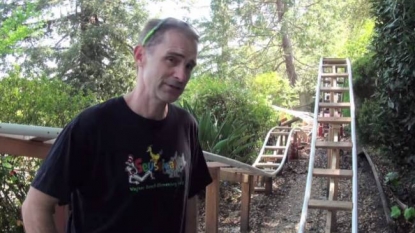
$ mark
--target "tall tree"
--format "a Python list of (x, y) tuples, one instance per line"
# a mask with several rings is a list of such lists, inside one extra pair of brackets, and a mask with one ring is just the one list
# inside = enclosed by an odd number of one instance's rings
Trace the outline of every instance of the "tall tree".
[(0, 55), (1, 63), (0, 67), (5, 73), (12, 67), (7, 67), (7, 62), (5, 61), (11, 57), (8, 55), (21, 56), (22, 52), (19, 47), (27, 38), (36, 36), (38, 32), (40, 32), (41, 27), (41, 23), (35, 24), (29, 24), (28, 20), (38, 17), (40, 12), (36, 10), (36, 2), (32, 2), (28, 1), (24, 3), (20, 2), (5, 2), (3, 1), (0, 5), (0, 38), (1, 42), (0, 47)]
[(135, 78), (135, 71), (132, 54), (132, 46), (138, 42), (138, 33), (147, 17), (145, 6), (145, 1), (123, 0), (106, 1), (102, 0), (63, 0), (50, 2), (41, 0), (38, 7), (42, 12), (42, 17), (45, 22), (44, 37), (28, 41), (24, 47), (25, 59), (22, 65), (25, 72), (41, 75), (45, 73), (50, 77), (58, 78), (72, 84), (80, 90), (90, 90), (98, 94), (99, 98), (104, 99), (123, 93), (131, 87)]

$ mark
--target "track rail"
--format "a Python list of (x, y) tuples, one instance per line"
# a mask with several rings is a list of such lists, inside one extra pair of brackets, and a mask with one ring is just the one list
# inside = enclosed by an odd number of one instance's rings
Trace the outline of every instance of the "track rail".
[[(304, 132), (300, 128), (296, 128), (284, 127), (277, 126), (269, 130), (266, 136), (264, 143), (256, 160), (253, 165), (246, 164), (220, 155), (205, 151), (203, 152), (206, 160), (220, 162), (231, 166), (236, 168), (240, 168), (252, 173), (256, 175), (267, 177), (274, 177), (281, 172), (283, 167), (286, 162), (288, 156), (288, 152), (291, 145), (290, 140), (295, 132)], [(278, 165), (275, 170), (271, 170), (263, 169), (257, 167), (260, 160), (262, 158), (267, 147), (267, 142), (269, 141), (270, 137), (273, 133), (286, 132), (287, 130), (291, 130), (287, 132), (284, 149), (279, 149), (284, 151), (281, 161)], [(276, 147), (278, 147), (282, 144), (278, 144), (283, 141), (282, 137), (283, 135), (278, 135)]]

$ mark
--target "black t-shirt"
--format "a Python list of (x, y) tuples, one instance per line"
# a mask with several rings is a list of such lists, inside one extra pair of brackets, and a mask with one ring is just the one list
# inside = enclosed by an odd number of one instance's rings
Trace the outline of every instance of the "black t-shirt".
[[(169, 105), (169, 110), (166, 118), (158, 121), (144, 118), (134, 113), (127, 105), (123, 97), (117, 97), (87, 109), (80, 114), (65, 127), (55, 142), (33, 181), (32, 186), (60, 200), (60, 205), (69, 204), (71, 210), (67, 233), (175, 233), (184, 232), (185, 200), (194, 196), (212, 181), (198, 139), (197, 123), (191, 115), (177, 106)], [(188, 192), (184, 192), (187, 186)]]

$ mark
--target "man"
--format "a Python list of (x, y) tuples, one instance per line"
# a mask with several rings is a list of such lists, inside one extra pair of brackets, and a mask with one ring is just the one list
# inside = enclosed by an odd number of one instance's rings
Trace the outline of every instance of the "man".
[(172, 104), (183, 92), (196, 64), (198, 37), (191, 27), (184, 22), (170, 18), (163, 20), (150, 20), (142, 32), (140, 43), (134, 50), (134, 56), (137, 67), (137, 84), (132, 92), (86, 109), (65, 127), (55, 142), (34, 180), (22, 208), (24, 225), (27, 233), (57, 233), (52, 216), (56, 204), (70, 204), (71, 212), (67, 232), (76, 233), (185, 233), (186, 214), (197, 211), (188, 209), (196, 194), (207, 186), (211, 180), (198, 139), (198, 130), (195, 120), (185, 111)]

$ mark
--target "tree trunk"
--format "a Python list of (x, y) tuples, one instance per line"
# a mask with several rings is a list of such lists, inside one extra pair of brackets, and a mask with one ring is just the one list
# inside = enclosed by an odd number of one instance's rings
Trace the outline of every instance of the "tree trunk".
[(288, 34), (288, 28), (287, 24), (283, 19), (283, 17), (287, 10), (287, 6), (285, 2), (282, 2), (285, 0), (277, 0), (276, 5), (277, 5), (278, 17), (278, 22), (282, 23), (281, 27), (282, 41), (282, 49), (283, 49), (286, 68), (286, 70), (290, 83), (291, 86), (295, 86), (297, 78), (296, 70), (295, 69), (293, 55), (293, 51), (291, 42), (290, 38)]

